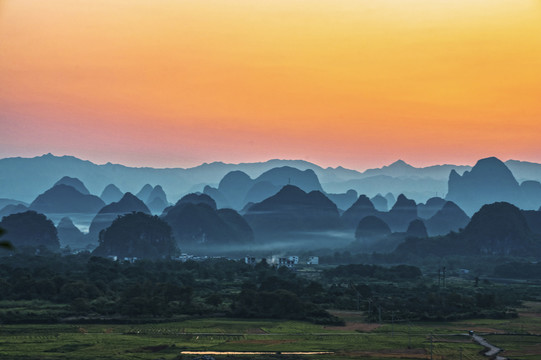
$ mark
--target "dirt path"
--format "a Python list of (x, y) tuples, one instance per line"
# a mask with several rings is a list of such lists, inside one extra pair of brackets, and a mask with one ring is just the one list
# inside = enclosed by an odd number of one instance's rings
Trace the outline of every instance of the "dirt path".
[(489, 350), (484, 353), (484, 355), (491, 358), (495, 356), (495, 360), (507, 360), (507, 358), (501, 356), (497, 356), (497, 354), (501, 352), (503, 350), (489, 343), (483, 338), (481, 336), (477, 335), (473, 334), (475, 335), (472, 335), (472, 339)]

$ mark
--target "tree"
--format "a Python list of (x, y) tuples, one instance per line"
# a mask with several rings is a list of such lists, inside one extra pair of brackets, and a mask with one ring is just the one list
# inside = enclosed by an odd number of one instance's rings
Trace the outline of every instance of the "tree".
[[(3, 248), (9, 250), (13, 250), (14, 248), (12, 244), (8, 241), (0, 241), (0, 248)], [(4, 235), (5, 234), (5, 230), (1, 228), (0, 229), (0, 237)]]

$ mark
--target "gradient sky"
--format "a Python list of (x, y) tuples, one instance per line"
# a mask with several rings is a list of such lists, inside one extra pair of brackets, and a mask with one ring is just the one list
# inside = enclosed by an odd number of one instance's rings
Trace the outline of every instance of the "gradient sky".
[(136, 166), (191, 166), (210, 161), (240, 162), (263, 161), (272, 158), (303, 159), (325, 166), (343, 166), (359, 169), (385, 165), (399, 158), (418, 166), (440, 163), (473, 164), (478, 158), (493, 156), (541, 162), (541, 1), (525, 0), (159, 0), (0, 0), (0, 157), (69, 154), (100, 163), (108, 161)]

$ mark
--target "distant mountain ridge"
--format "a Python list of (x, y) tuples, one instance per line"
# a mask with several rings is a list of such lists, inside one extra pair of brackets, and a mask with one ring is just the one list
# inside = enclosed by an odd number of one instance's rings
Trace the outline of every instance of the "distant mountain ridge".
[[(91, 194), (99, 195), (107, 185), (114, 184), (125, 192), (136, 193), (147, 183), (153, 186), (160, 185), (169, 198), (175, 201), (184, 195), (196, 191), (202, 191), (205, 185), (217, 186), (221, 179), (228, 173), (236, 170), (241, 171), (254, 178), (276, 167), (290, 166), (302, 171), (310, 169), (316, 174), (325, 191), (329, 193), (344, 193), (350, 189), (354, 189), (360, 194), (365, 194), (371, 197), (379, 193), (402, 193), (411, 198), (422, 201), (434, 196), (442, 196), (447, 191), (446, 179), (452, 169), (460, 174), (470, 169), (470, 166), (454, 165), (438, 165), (418, 168), (410, 165), (401, 160), (379, 169), (369, 169), (363, 172), (344, 168), (340, 166), (333, 168), (329, 167), (325, 168), (303, 160), (283, 160), (275, 159), (263, 162), (232, 164), (220, 162), (207, 163), (191, 168), (170, 168), (130, 167), (118, 164), (107, 163), (100, 165), (71, 156), (57, 156), (50, 154), (29, 158), (16, 157), (0, 159), (0, 198), (6, 198), (29, 202), (51, 187), (64, 175), (81, 180), (87, 187)], [(541, 164), (510, 160), (506, 162), (516, 178), (520, 180), (541, 180)], [(420, 194), (416, 194), (414, 184), (421, 180), (424, 185), (416, 187), (428, 190)]]

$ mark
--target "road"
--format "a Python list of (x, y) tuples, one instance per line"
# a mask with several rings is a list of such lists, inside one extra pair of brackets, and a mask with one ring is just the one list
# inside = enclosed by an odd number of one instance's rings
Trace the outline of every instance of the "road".
[[(503, 350), (487, 342), (485, 339), (478, 335), (474, 334), (473, 336), (472, 334), (472, 339), (489, 350), (484, 353), (484, 355), (491, 358), (496, 355), (502, 351)], [(495, 359), (498, 360), (507, 360), (507, 358), (500, 356), (496, 356)]]

